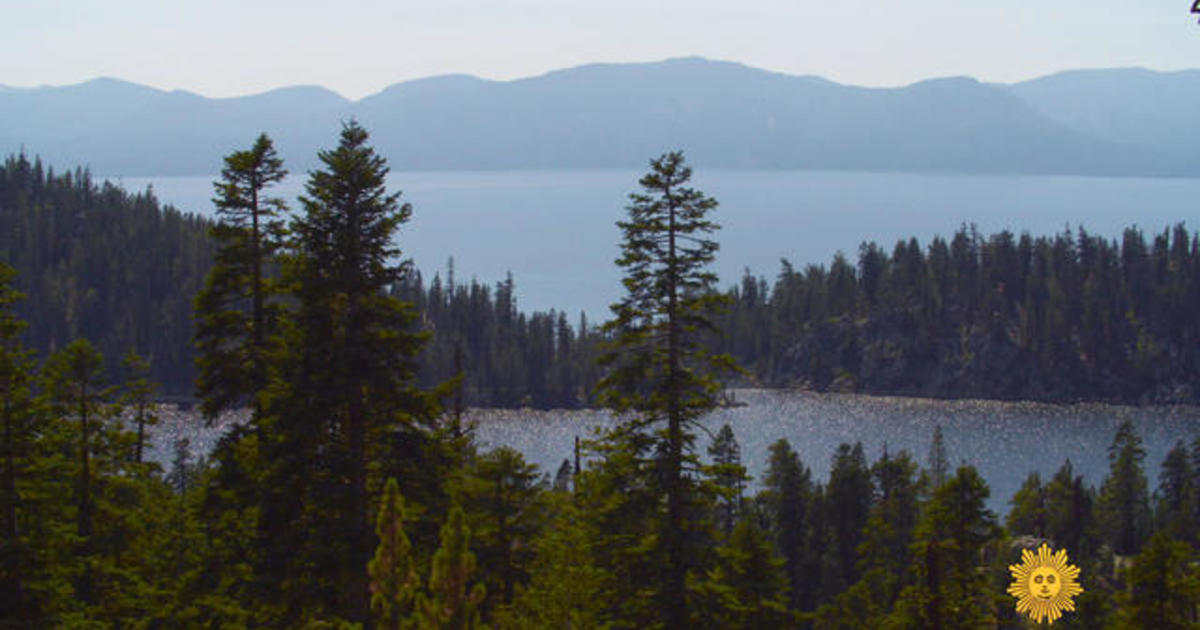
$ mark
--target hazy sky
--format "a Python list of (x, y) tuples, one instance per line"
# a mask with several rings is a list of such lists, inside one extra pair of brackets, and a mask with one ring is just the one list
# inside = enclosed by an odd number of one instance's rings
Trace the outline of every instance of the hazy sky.
[(9, 86), (64, 85), (104, 75), (168, 89), (182, 88), (208, 96), (234, 96), (295, 84), (319, 84), (356, 99), (400, 81), (443, 73), (468, 73), (493, 79), (511, 79), (594, 61), (647, 61), (696, 54), (792, 74), (816, 74), (844, 83), (879, 86), (900, 85), (935, 76), (970, 75), (987, 81), (1012, 82), (1071, 68), (1140, 66), (1163, 70), (1200, 67), (1200, 26), (1189, 10), (1193, 0), (941, 0), (734, 0), (687, 2), (645, 0), (616, 3), (538, 0), (410, 2), (403, 0), (322, 1), (302, 0), (0, 0), (0, 84)]

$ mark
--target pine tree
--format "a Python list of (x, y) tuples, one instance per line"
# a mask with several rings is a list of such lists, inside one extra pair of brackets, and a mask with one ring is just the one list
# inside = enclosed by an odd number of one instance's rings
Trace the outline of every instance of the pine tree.
[(995, 621), (993, 603), (996, 596), (979, 566), (983, 548), (999, 536), (1000, 531), (985, 503), (989, 493), (987, 485), (974, 468), (964, 465), (935, 492), (918, 525), (912, 550), (911, 585), (902, 591), (889, 621), (889, 627), (910, 628), (931, 628), (941, 630), (967, 630), (991, 626)]
[(858, 548), (864, 538), (864, 529), (867, 524), (873, 490), (871, 477), (861, 443), (857, 443), (853, 446), (842, 443), (832, 459), (830, 477), (825, 493), (829, 534), (834, 544), (831, 550), (834, 554), (834, 571), (827, 575), (823, 575), (824, 587), (833, 592), (839, 591), (856, 582), (859, 576), (857, 568)]
[(939, 423), (935, 427), (932, 440), (928, 465), (931, 485), (930, 490), (935, 490), (944, 483), (949, 473), (949, 463), (944, 441), (942, 427)]
[[(323, 610), (354, 622), (368, 623), (370, 594), (364, 568), (376, 544), (368, 517), (368, 497), (374, 494), (368, 472), (378, 465), (404, 481), (404, 495), (421, 482), (414, 477), (440, 474), (437, 466), (425, 465), (413, 475), (395, 474), (389, 461), (420, 456), (416, 451), (397, 456), (398, 443), (420, 450), (431, 441), (428, 432), (439, 412), (434, 396), (415, 387), (416, 358), (427, 336), (412, 329), (415, 318), (412, 305), (395, 297), (391, 290), (405, 279), (408, 271), (394, 243), (397, 230), (411, 216), (411, 207), (386, 191), (387, 162), (368, 145), (368, 133), (355, 122), (344, 124), (337, 148), (319, 153), (322, 169), (311, 172), (302, 203), (306, 213), (294, 220), (291, 231), (295, 239), (285, 274), (296, 302), (293, 326), (288, 329), (287, 352), (265, 399), (270, 435), (264, 451), (270, 462), (260, 535), (265, 552), (259, 566), (265, 583), (285, 586), (286, 618), (304, 615), (307, 608)], [(309, 566), (298, 580), (286, 568), (293, 563)]]
[(708, 448), (708, 453), (712, 460), (709, 473), (718, 492), (717, 521), (719, 529), (727, 536), (731, 534), (742, 514), (744, 487), (748, 477), (745, 468), (741, 462), (740, 447), (730, 426), (727, 422), (720, 429)]
[(1190, 630), (1197, 627), (1200, 602), (1200, 571), (1193, 561), (1193, 555), (1187, 543), (1172, 539), (1167, 533), (1159, 532), (1150, 538), (1128, 572), (1129, 592), (1118, 595), (1119, 607), (1114, 627), (1123, 630)]
[(134, 461), (139, 464), (143, 463), (144, 448), (147, 440), (146, 427), (158, 425), (159, 418), (153, 409), (151, 399), (156, 389), (155, 385), (148, 379), (150, 368), (149, 362), (130, 349), (122, 359), (122, 366), (127, 374), (124, 385), (123, 404), (134, 413), (133, 419), (137, 428), (134, 456)]
[(541, 526), (537, 466), (526, 462), (520, 452), (508, 447), (500, 447), (477, 457), (462, 483), (461, 502), (469, 517), (473, 534), (473, 547), (483, 569), (481, 580), (487, 587), (489, 597), (483, 602), (482, 611), (486, 618), (496, 606), (510, 603), (518, 586), (528, 581), (528, 570), (533, 558), (532, 542)]
[(1143, 464), (1145, 449), (1131, 422), (1126, 420), (1119, 426), (1109, 449), (1110, 470), (1101, 487), (1098, 508), (1101, 528), (1105, 540), (1116, 554), (1129, 555), (1137, 553), (1149, 531), (1150, 511), (1147, 484)]
[(694, 578), (693, 589), (698, 592), (699, 605), (694, 608), (690, 628), (738, 629), (779, 628), (788, 626), (792, 619), (787, 610), (788, 581), (783, 569), (784, 561), (775, 550), (768, 537), (750, 520), (742, 520), (736, 526), (724, 544), (717, 548), (718, 559), (715, 566), (702, 579)]
[(1167, 454), (1162, 464), (1159, 479), (1157, 515), (1158, 530), (1167, 532), (1174, 539), (1193, 544), (1197, 541), (1196, 504), (1198, 499), (1197, 490), (1194, 485), (1194, 475), (1189, 458), (1189, 453), (1183, 441), (1179, 440)]
[(32, 394), (31, 381), (35, 370), (31, 353), (23, 348), (18, 337), (26, 324), (13, 313), (14, 304), (24, 296), (12, 288), (15, 270), (0, 262), (0, 419), (3, 423), (0, 444), (3, 460), (0, 464), (0, 503), (2, 507), (0, 539), (0, 627), (11, 622), (14, 626), (21, 621), (31, 624), (38, 611), (27, 584), (33, 560), (29, 543), (21, 522), (26, 513), (19, 488), (28, 486), (37, 439), (35, 402)]
[(371, 606), (376, 615), (379, 630), (400, 630), (412, 626), (413, 605), (420, 586), (410, 543), (404, 531), (405, 507), (395, 478), (389, 478), (385, 484), (377, 519), (376, 532), (379, 542), (374, 556), (368, 565), (371, 593)]
[(209, 272), (205, 286), (195, 299), (196, 323), (195, 341), (199, 354), (196, 359), (199, 370), (197, 389), (205, 415), (211, 418), (224, 409), (250, 402), (267, 384), (272, 338), (276, 335), (280, 305), (270, 301), (279, 288), (269, 277), (284, 232), (279, 215), (287, 209), (282, 199), (265, 196), (267, 188), (283, 179), (287, 175), (270, 139), (262, 133), (250, 150), (237, 151), (224, 158), (222, 180), (214, 183), (218, 222), (210, 232), (219, 245), (214, 266)]
[(1031, 472), (1010, 501), (1012, 507), (1006, 519), (1006, 526), (1009, 533), (1014, 536), (1027, 535), (1042, 538), (1047, 536), (1047, 522), (1046, 491), (1042, 484), (1040, 475), (1036, 472)]
[(441, 530), (441, 545), (434, 556), (428, 586), (429, 597), (418, 597), (419, 629), (424, 630), (471, 630), (481, 627), (479, 607), (486, 595), (486, 587), (481, 583), (471, 584), (476, 568), (476, 559), (470, 548), (470, 533), (463, 510), (455, 505), (449, 512), (446, 523)]
[(718, 203), (687, 185), (692, 175), (679, 151), (651, 161), (651, 171), (639, 181), (644, 192), (631, 194), (627, 221), (617, 222), (624, 236), (617, 264), (625, 270), (625, 297), (611, 307), (615, 317), (603, 327), (614, 339), (603, 361), (610, 369), (599, 385), (601, 403), (617, 412), (633, 414), (622, 431), (646, 431), (663, 424), (656, 453), (666, 507), (660, 539), (666, 559), (662, 581), (654, 585), (664, 626), (671, 630), (687, 628), (685, 581), (688, 566), (686, 509), (695, 490), (684, 470), (694, 463), (692, 427), (700, 415), (719, 405), (721, 385), (711, 374), (733, 368), (729, 356), (708, 354), (702, 343), (702, 334), (713, 329), (711, 314), (723, 300), (713, 289), (717, 276), (705, 268), (714, 258), (719, 244), (705, 237), (719, 227), (705, 217)]
[(758, 499), (764, 507), (774, 533), (776, 546), (785, 560), (784, 569), (789, 581), (789, 588), (792, 609), (809, 610), (815, 605), (812, 568), (813, 562), (806, 544), (811, 526), (810, 506), (813, 502), (813, 491), (811, 473), (785, 439), (781, 439), (769, 446), (769, 458), (767, 472), (764, 478), (765, 489)]
[(601, 535), (590, 525), (588, 516), (582, 512), (574, 494), (551, 497), (553, 518), (534, 543), (536, 558), (531, 568), (531, 579), (528, 587), (519, 591), (514, 603), (509, 609), (501, 611), (496, 627), (529, 630), (545, 628), (571, 628), (579, 630), (597, 630), (611, 626), (604, 623), (605, 613), (611, 609), (612, 575), (596, 565), (595, 546)]

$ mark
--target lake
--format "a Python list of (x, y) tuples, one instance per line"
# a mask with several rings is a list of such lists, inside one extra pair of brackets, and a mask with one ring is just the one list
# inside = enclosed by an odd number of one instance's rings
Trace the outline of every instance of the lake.
[[(693, 186), (721, 202), (712, 217), (724, 227), (716, 236), (721, 245), (715, 265), (723, 286), (735, 283), (747, 267), (755, 274), (775, 278), (784, 257), (800, 268), (809, 263), (827, 264), (839, 249), (856, 263), (859, 243), (873, 239), (890, 251), (897, 239), (915, 236), (925, 245), (935, 235), (950, 236), (960, 225), (974, 223), (985, 235), (1002, 229), (1044, 235), (1083, 225), (1091, 233), (1114, 238), (1132, 224), (1153, 232), (1183, 220), (1195, 226), (1200, 180), (1053, 176), (974, 175), (811, 171), (755, 171), (707, 170), (696, 164)], [(515, 278), (520, 309), (585, 311), (593, 321), (608, 318), (608, 307), (620, 294), (619, 271), (615, 264), (620, 236), (614, 222), (623, 219), (628, 197), (644, 170), (539, 170), (535, 171), (425, 172), (392, 172), (388, 189), (403, 191), (402, 200), (413, 203), (413, 219), (398, 234), (398, 245), (428, 279), (454, 258), (457, 278), (496, 283), (510, 270)], [(186, 211), (210, 215), (213, 177), (113, 178), (132, 192), (151, 186), (159, 199)], [(292, 176), (275, 189), (296, 211), (305, 178)]]
[[(1190, 444), (1200, 433), (1200, 407), (1137, 407), (1094, 404), (1059, 405), (1035, 403), (964, 400), (957, 401), (767, 390), (740, 390), (733, 392), (742, 406), (717, 411), (704, 420), (712, 432), (728, 421), (741, 445), (742, 458), (757, 486), (764, 474), (769, 444), (786, 437), (818, 481), (827, 481), (832, 454), (840, 443), (862, 442), (869, 461), (878, 459), (885, 445), (892, 454), (907, 449), (921, 465), (927, 464), (934, 427), (942, 424), (945, 444), (952, 468), (964, 462), (975, 466), (991, 486), (990, 508), (1002, 515), (1008, 512), (1008, 502), (1030, 471), (1038, 471), (1045, 483), (1068, 458), (1089, 485), (1099, 486), (1108, 470), (1107, 451), (1118, 425), (1125, 420), (1133, 422), (1146, 447), (1145, 469), (1151, 491), (1157, 486), (1160, 463), (1179, 438)], [(572, 456), (574, 437), (588, 438), (594, 427), (611, 425), (609, 413), (595, 410), (569, 410), (553, 411), (476, 409), (467, 414), (477, 425), (477, 438), (483, 447), (510, 446), (520, 451), (543, 472), (553, 475), (562, 460)], [(167, 415), (154, 440), (153, 457), (163, 463), (170, 462), (170, 443), (176, 436), (190, 436), (197, 453), (211, 449), (220, 430), (204, 428), (193, 414), (174, 412)], [(702, 434), (696, 443), (702, 454), (711, 438)]]

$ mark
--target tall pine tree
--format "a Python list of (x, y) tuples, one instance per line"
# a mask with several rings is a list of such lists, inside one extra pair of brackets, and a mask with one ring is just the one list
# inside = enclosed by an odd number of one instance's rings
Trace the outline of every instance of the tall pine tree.
[(602, 404), (631, 416), (621, 431), (647, 432), (657, 428), (656, 464), (666, 509), (659, 538), (665, 562), (661, 578), (649, 587), (656, 593), (664, 627), (673, 630), (688, 627), (685, 586), (688, 564), (686, 513), (696, 489), (684, 467), (695, 465), (693, 428), (698, 418), (720, 404), (721, 385), (712, 374), (732, 367), (732, 358), (706, 352), (702, 334), (713, 329), (711, 314), (723, 300), (713, 289), (718, 277), (706, 268), (714, 259), (719, 244), (706, 237), (719, 227), (706, 217), (718, 205), (715, 200), (687, 186), (692, 174), (681, 152), (672, 152), (650, 162), (652, 171), (639, 180), (644, 192), (631, 194), (627, 221), (617, 222), (624, 235), (618, 265), (624, 269), (625, 296), (611, 307), (615, 317), (604, 326), (614, 340), (602, 362), (610, 369), (599, 385)]
[(263, 133), (249, 150), (237, 151), (225, 157), (222, 180), (214, 183), (218, 223), (213, 226), (211, 234), (219, 244), (214, 266), (208, 274), (205, 286), (195, 297), (197, 362), (198, 369), (197, 389), (205, 415), (212, 417), (225, 408), (249, 403), (266, 385), (270, 350), (269, 342), (274, 336), (280, 305), (268, 301), (278, 290), (277, 283), (268, 279), (284, 232), (279, 215), (287, 208), (281, 199), (267, 196), (266, 189), (287, 175), (270, 139)]
[[(368, 132), (353, 121), (344, 125), (337, 148), (319, 153), (322, 169), (311, 172), (302, 203), (306, 212), (291, 225), (295, 240), (288, 275), (296, 303), (295, 325), (288, 343), (290, 353), (281, 379), (269, 394), (271, 437), (268, 453), (272, 462), (261, 534), (272, 547), (261, 565), (269, 582), (287, 584), (283, 597), (290, 619), (314, 609), (365, 624), (370, 620), (368, 579), (364, 568), (376, 546), (368, 512), (368, 497), (374, 495), (383, 481), (367, 473), (380, 467), (398, 433), (417, 431), (436, 414), (433, 399), (415, 387), (415, 359), (426, 337), (413, 331), (414, 308), (389, 292), (408, 273), (394, 244), (397, 230), (410, 216), (412, 207), (386, 191), (387, 162), (368, 145)], [(306, 578), (299, 580), (285, 573), (289, 563), (301, 563)]]

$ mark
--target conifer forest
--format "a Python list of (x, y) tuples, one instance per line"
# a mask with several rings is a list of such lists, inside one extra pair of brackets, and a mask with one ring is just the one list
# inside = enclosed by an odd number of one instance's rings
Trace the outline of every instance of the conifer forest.
[[(1128, 229), (1113, 241), (1079, 228), (1048, 235), (981, 232), (965, 224), (949, 238), (861, 244), (856, 256), (798, 268), (785, 260), (772, 278), (749, 272), (725, 285), (709, 268), (720, 252), (719, 201), (693, 187), (686, 155), (674, 150), (653, 158), (627, 198), (612, 200), (622, 293), (603, 322), (561, 310), (523, 312), (512, 275), (494, 286), (408, 263), (402, 226), (421, 210), (387, 187), (388, 163), (359, 122), (349, 121), (319, 153), (299, 199), (282, 199), (274, 189), (289, 171), (265, 133), (214, 165), (213, 219), (182, 213), (153, 196), (97, 181), (84, 169), (58, 173), (22, 152), (0, 164), (0, 628), (557, 629), (1017, 629), (1043, 627), (1015, 609), (1010, 566), (1043, 543), (1068, 552), (1082, 588), (1055, 624), (1066, 629), (1200, 629), (1200, 435), (1181, 435), (1162, 461), (1152, 461), (1135, 424), (1126, 421), (1112, 434), (1103, 478), (1087, 479), (1066, 459), (1048, 479), (1031, 472), (1000, 514), (970, 455), (946, 447), (940, 426), (929, 433), (927, 451), (867, 453), (861, 443), (845, 443), (826, 455), (830, 475), (820, 479), (785, 438), (771, 444), (766, 462), (747, 462), (729, 424), (711, 432), (700, 420), (729, 403), (727, 388), (746, 387), (925, 397), (1193, 406), (1200, 403), (1200, 238), (1183, 224)], [(464, 411), (478, 408), (609, 409), (617, 422), (589, 436), (553, 470), (542, 470), (514, 448), (481, 445)], [(168, 463), (147, 456), (166, 403), (191, 407), (197, 427), (240, 412), (211, 451), (198, 456), (180, 439)]]

